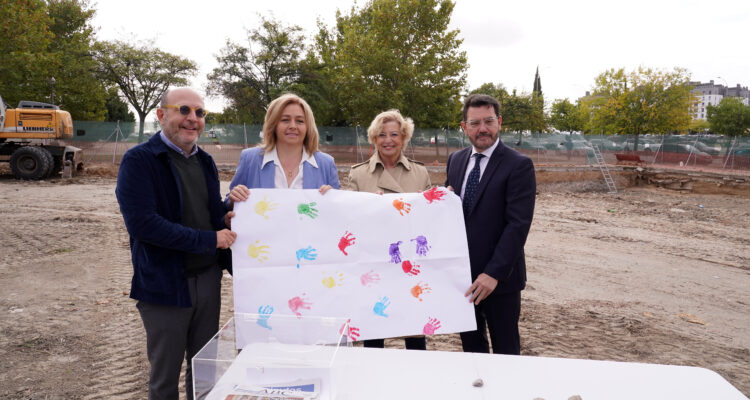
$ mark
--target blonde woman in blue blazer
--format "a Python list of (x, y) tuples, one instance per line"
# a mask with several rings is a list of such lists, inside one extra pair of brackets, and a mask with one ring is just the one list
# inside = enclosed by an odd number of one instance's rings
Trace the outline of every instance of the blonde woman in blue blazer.
[(308, 189), (318, 189), (323, 194), (331, 188), (340, 189), (338, 174), (333, 157), (318, 150), (319, 136), (311, 108), (305, 100), (294, 94), (284, 94), (270, 103), (263, 125), (263, 141), (260, 146), (242, 151), (236, 173), (230, 185), (230, 191), (225, 201), (228, 207), (232, 209), (234, 202), (247, 200), (251, 188)]

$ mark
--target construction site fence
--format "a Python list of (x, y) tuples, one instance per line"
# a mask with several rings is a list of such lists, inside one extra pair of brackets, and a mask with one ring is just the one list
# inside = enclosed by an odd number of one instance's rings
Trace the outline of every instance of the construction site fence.
[[(537, 164), (588, 165), (597, 164), (593, 146), (598, 147), (606, 164), (634, 163), (639, 164), (675, 164), (685, 166), (697, 166), (710, 169), (750, 170), (750, 137), (728, 137), (717, 135), (649, 135), (589, 135), (558, 133), (525, 133), (501, 133), (500, 137), (504, 144), (528, 156)], [(107, 162), (118, 163), (125, 151), (139, 143), (138, 123), (74, 121), (76, 132), (86, 132), (65, 143), (84, 149), (84, 160), (88, 162)], [(213, 156), (217, 164), (237, 165), (242, 149), (258, 146), (262, 142), (261, 125), (207, 124), (198, 144)], [(411, 140), (404, 149), (407, 157), (429, 164), (444, 164), (449, 154), (470, 145), (468, 138), (459, 130), (441, 129), (416, 129)], [(320, 150), (332, 155), (338, 164), (353, 164), (367, 160), (375, 149), (368, 141), (366, 129), (359, 127), (323, 127), (318, 127)], [(158, 123), (146, 123), (142, 140), (146, 140), (160, 129)]]

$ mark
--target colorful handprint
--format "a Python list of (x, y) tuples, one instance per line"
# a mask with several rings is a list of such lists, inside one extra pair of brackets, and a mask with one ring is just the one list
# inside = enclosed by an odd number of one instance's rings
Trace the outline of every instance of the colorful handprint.
[(410, 291), (412, 295), (420, 301), (423, 301), (422, 295), (431, 292), (431, 289), (429, 285), (421, 282), (416, 285), (412, 287)]
[(429, 318), (428, 322), (424, 325), (423, 330), (424, 335), (432, 335), (436, 332), (435, 331), (441, 327), (441, 325), (440, 321), (436, 318), (431, 318), (427, 317)]
[(375, 304), (373, 308), (373, 312), (377, 315), (388, 318), (387, 317), (389, 316), (385, 313), (386, 308), (390, 305), (390, 301), (388, 297), (384, 296), (378, 300)]
[(298, 318), (302, 318), (301, 310), (310, 310), (312, 303), (306, 298), (306, 294), (304, 293), (300, 296), (296, 296), (289, 300), (288, 303), (290, 309)]
[(311, 246), (307, 246), (307, 248), (298, 249), (296, 252), (297, 263), (297, 267), (299, 270), (300, 266), (300, 261), (304, 259), (307, 260), (315, 260), (317, 257), (317, 253), (315, 253), (316, 249), (312, 248)]
[(366, 274), (361, 275), (360, 280), (363, 286), (369, 286), (373, 284), (377, 284), (380, 280), (380, 276), (372, 270), (369, 270), (371, 271), (364, 273)]
[(413, 264), (408, 260), (406, 260), (402, 262), (402, 269), (406, 274), (414, 276), (419, 275), (420, 271), (420, 265)]
[(322, 283), (325, 287), (330, 289), (338, 286), (342, 286), (343, 284), (344, 277), (342, 273), (338, 272), (336, 272), (331, 276), (327, 276), (323, 278)]
[(305, 215), (311, 218), (311, 219), (315, 219), (318, 215), (318, 210), (314, 207), (316, 204), (316, 202), (313, 202), (309, 203), (300, 203), (297, 208), (298, 214), (303, 215)]
[(268, 321), (272, 314), (275, 309), (270, 305), (266, 305), (264, 306), (260, 306), (258, 310), (258, 315), (259, 313), (258, 319), (256, 322), (258, 325), (267, 329), (272, 330), (272, 327), (268, 326)]
[(435, 187), (423, 192), (423, 195), (427, 200), (430, 204), (434, 201), (438, 201), (442, 200), (446, 193), (436, 187)]
[(352, 233), (345, 231), (345, 235), (340, 238), (338, 245), (339, 250), (345, 255), (348, 255), (347, 251), (346, 253), (346, 248), (355, 244), (356, 237), (354, 237)]
[(262, 262), (268, 259), (267, 253), (269, 255), (269, 246), (265, 245), (259, 245), (259, 241), (255, 241), (255, 243), (248, 246), (247, 254), (251, 257), (261, 262)]
[(403, 241), (399, 241), (395, 243), (391, 243), (389, 246), (389, 254), (391, 258), (390, 262), (398, 264), (401, 260), (400, 251), (399, 247), (402, 242)]
[(409, 213), (411, 209), (411, 204), (403, 201), (403, 198), (399, 198), (392, 201), (394, 202), (392, 203), (394, 207), (402, 216)]
[(415, 238), (410, 240), (416, 242), (416, 253), (421, 256), (425, 256), (428, 252), (431, 247), (431, 246), (428, 245), (426, 237), (422, 235), (420, 235)]
[(267, 219), (270, 217), (265, 213), (275, 210), (278, 205), (277, 203), (273, 203), (264, 196), (264, 199), (258, 202), (254, 207), (255, 213)]
[(339, 330), (339, 334), (344, 334), (351, 340), (356, 341), (359, 336), (361, 335), (359, 333), (360, 329), (351, 325), (351, 319), (348, 319), (347, 322), (342, 325)]

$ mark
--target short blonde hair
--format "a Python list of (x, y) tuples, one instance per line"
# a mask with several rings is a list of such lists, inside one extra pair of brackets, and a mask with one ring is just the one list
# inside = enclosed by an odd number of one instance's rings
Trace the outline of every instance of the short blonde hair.
[(297, 95), (292, 93), (287, 93), (277, 98), (270, 103), (264, 120), (262, 146), (265, 152), (271, 151), (276, 146), (276, 128), (281, 118), (283, 110), (290, 104), (297, 104), (301, 106), (305, 117), (306, 133), (303, 143), (306, 152), (311, 155), (318, 151), (319, 139), (319, 135), (312, 110), (306, 101)]
[(391, 109), (377, 115), (371, 123), (367, 131), (368, 133), (368, 139), (370, 143), (374, 145), (376, 142), (377, 137), (381, 132), (384, 124), (393, 121), (399, 123), (404, 146), (409, 142), (413, 134), (414, 128), (414, 124), (411, 118), (404, 118), (399, 111), (395, 109)]

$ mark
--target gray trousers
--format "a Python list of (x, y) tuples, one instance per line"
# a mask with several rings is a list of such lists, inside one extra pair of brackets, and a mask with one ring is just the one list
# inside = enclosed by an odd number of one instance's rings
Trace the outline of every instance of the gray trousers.
[(147, 354), (150, 365), (149, 386), (149, 400), (178, 399), (178, 384), (183, 359), (187, 360), (186, 380), (185, 385), (188, 399), (193, 399), (191, 359), (211, 338), (218, 331), (221, 296), (221, 284), (222, 270), (217, 265), (194, 277), (188, 277), (189, 291), (192, 307), (185, 308), (152, 304), (140, 301), (136, 304), (145, 328), (147, 340)]

